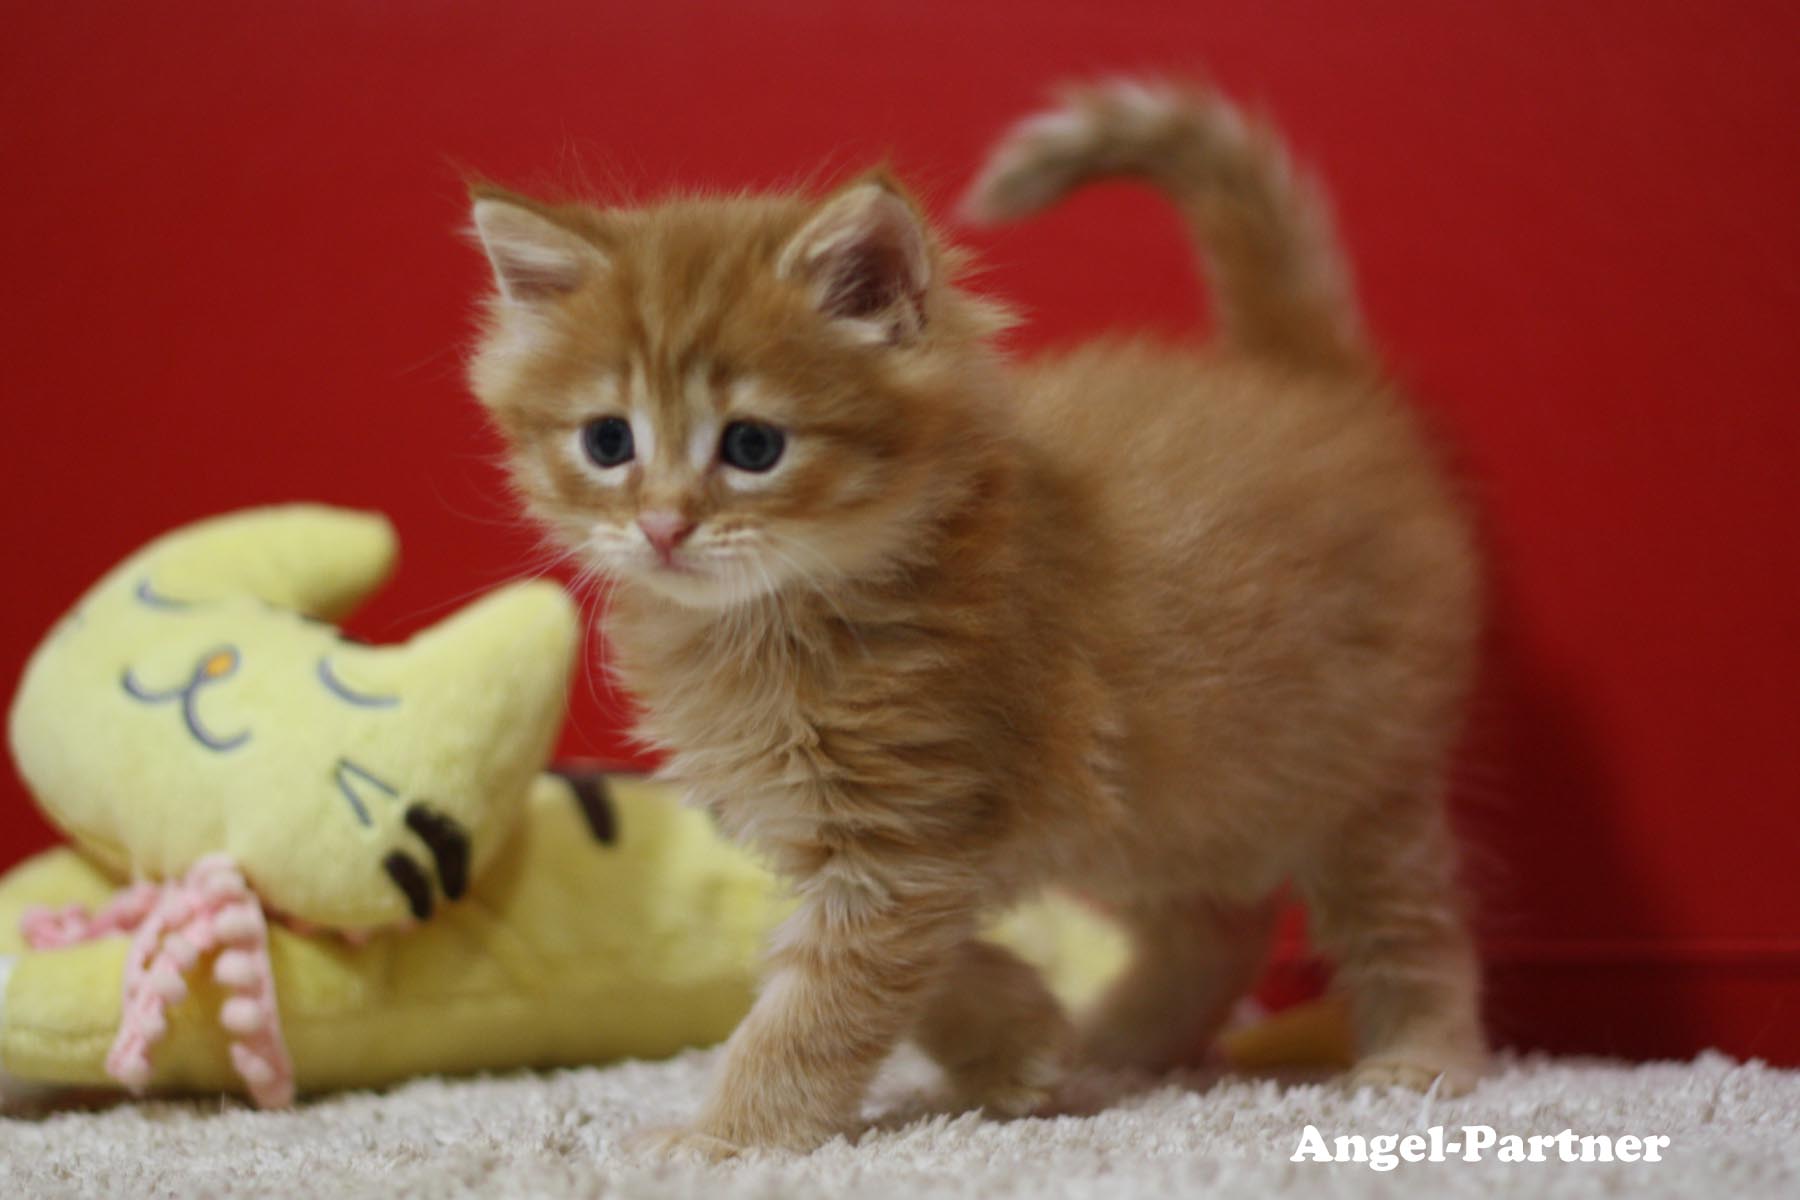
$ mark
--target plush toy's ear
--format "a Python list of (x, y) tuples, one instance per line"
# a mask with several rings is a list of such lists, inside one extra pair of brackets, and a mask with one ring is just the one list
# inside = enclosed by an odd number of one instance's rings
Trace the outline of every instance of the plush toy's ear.
[(932, 282), (932, 261), (927, 233), (913, 205), (884, 177), (878, 176), (852, 185), (830, 198), (785, 247), (777, 263), (777, 274), (809, 284), (819, 310), (863, 341), (901, 343), (917, 335), (924, 325), (924, 297)]
[(472, 232), (490, 262), (500, 297), (508, 302), (527, 306), (574, 291), (592, 272), (605, 268), (606, 258), (596, 245), (522, 199), (483, 190), (474, 196), (472, 210)]
[(414, 705), (428, 707), (439, 697), (450, 697), (456, 715), (439, 717), (435, 723), (441, 731), (455, 733), (458, 745), (473, 746), (485, 738), (500, 740), (523, 738), (535, 748), (517, 755), (528, 772), (536, 772), (550, 748), (535, 743), (556, 732), (579, 642), (580, 624), (574, 604), (560, 586), (546, 581), (507, 584), (397, 646), (361, 648), (365, 677), (417, 698)]
[(175, 531), (151, 544), (108, 578), (125, 577), (146, 605), (178, 606), (233, 595), (249, 595), (273, 605), (331, 621), (340, 620), (387, 578), (397, 557), (397, 538), (388, 520), (380, 515), (316, 505), (299, 504), (245, 511), (203, 521)]

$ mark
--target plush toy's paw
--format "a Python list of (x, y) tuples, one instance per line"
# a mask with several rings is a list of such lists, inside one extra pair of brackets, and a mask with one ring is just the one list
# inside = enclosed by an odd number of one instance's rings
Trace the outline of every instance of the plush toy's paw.
[(660, 1126), (641, 1129), (628, 1136), (626, 1143), (627, 1152), (639, 1157), (663, 1161), (696, 1161), (711, 1164), (725, 1161), (741, 1155), (747, 1147), (692, 1126)]
[[(0, 1113), (26, 1110), (34, 1107), (55, 1093), (58, 1089), (17, 1079), (11, 1076), (0, 1065)], [(0, 955), (0, 1033), (5, 1030), (5, 1001), (8, 984), (17, 960), (14, 955)]]
[(1219, 1035), (1217, 1047), (1225, 1063), (1234, 1070), (1260, 1071), (1281, 1068), (1326, 1068), (1346, 1072), (1356, 1061), (1355, 1038), (1347, 1005), (1341, 995), (1333, 993), (1227, 1028)]
[(1342, 1079), (1343, 1087), (1351, 1092), (1366, 1088), (1381, 1090), (1397, 1087), (1420, 1092), (1435, 1090), (1437, 1095), (1444, 1097), (1460, 1096), (1471, 1090), (1480, 1074), (1480, 1061), (1465, 1055), (1420, 1055), (1379, 1055), (1359, 1061)]
[(16, 1079), (0, 1068), (0, 1115), (27, 1113), (52, 1106), (68, 1090), (54, 1086)]

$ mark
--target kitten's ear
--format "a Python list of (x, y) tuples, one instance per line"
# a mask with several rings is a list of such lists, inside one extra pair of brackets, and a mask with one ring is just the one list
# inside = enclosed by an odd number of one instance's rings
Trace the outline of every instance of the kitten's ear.
[(924, 326), (924, 296), (932, 281), (932, 262), (927, 233), (913, 205), (880, 177), (854, 184), (827, 201), (787, 245), (777, 263), (778, 275), (810, 284), (820, 311), (869, 341), (899, 343), (916, 336)]
[(504, 299), (528, 305), (573, 291), (593, 272), (606, 266), (604, 254), (588, 240), (524, 205), (500, 196), (476, 194), (472, 208), (472, 231), (490, 261), (498, 290)]

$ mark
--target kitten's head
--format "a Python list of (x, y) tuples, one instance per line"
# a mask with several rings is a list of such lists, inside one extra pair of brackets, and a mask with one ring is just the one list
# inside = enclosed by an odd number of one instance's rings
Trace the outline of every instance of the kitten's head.
[(889, 179), (877, 174), (817, 202), (780, 197), (686, 200), (633, 210), (551, 206), (483, 187), (474, 196), (474, 230), (495, 272), (486, 325), (471, 367), (472, 386), (510, 443), (512, 473), (529, 509), (593, 571), (642, 583), (687, 606), (719, 608), (787, 587), (877, 572), (904, 557), (923, 524), (953, 497), (959, 470), (986, 440), (982, 385), (991, 367), (982, 340), (1003, 324), (998, 311), (956, 290), (946, 277), (955, 259), (936, 245), (914, 206)]

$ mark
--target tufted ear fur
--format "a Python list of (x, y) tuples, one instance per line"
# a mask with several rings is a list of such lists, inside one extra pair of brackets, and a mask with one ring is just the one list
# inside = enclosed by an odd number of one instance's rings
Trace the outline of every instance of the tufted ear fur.
[(885, 179), (879, 176), (854, 184), (827, 200), (784, 249), (777, 264), (778, 275), (809, 284), (820, 311), (864, 341), (897, 344), (915, 338), (924, 327), (924, 298), (934, 275), (928, 235), (914, 206)]
[(523, 202), (499, 193), (477, 192), (472, 207), (472, 232), (490, 261), (498, 291), (504, 300), (520, 304), (532, 304), (573, 291), (594, 271), (604, 268), (607, 258), (591, 241)]

